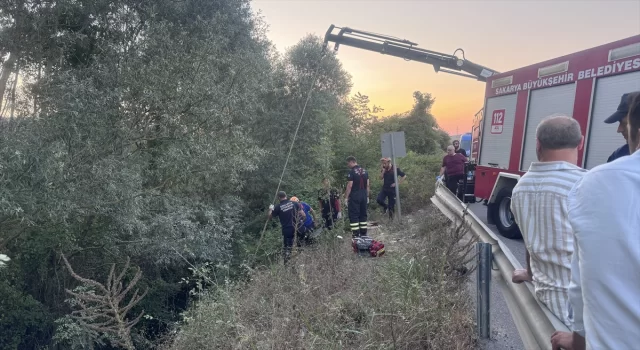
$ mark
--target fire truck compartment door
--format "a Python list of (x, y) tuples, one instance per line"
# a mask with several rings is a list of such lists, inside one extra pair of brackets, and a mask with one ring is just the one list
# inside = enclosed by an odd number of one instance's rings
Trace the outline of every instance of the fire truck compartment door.
[(530, 97), (526, 123), (523, 152), (520, 166), (520, 170), (524, 171), (528, 170), (532, 162), (537, 161), (536, 148), (536, 130), (538, 125), (545, 117), (556, 114), (563, 114), (571, 117), (573, 113), (575, 94), (575, 83), (558, 86), (541, 89), (532, 90)]
[(479, 164), (486, 166), (496, 166), (505, 169), (509, 167), (510, 154), (514, 128), (514, 123), (517, 100), (517, 94), (503, 95), (487, 99), (484, 116), (480, 146), (481, 147)]
[(591, 169), (598, 165), (606, 163), (609, 156), (618, 148), (624, 145), (625, 141), (622, 135), (617, 133), (618, 123), (610, 124), (605, 124), (604, 120), (617, 110), (621, 97), (625, 93), (632, 92), (640, 90), (640, 71), (600, 78), (596, 81), (596, 85), (592, 110), (590, 121), (589, 134), (586, 144), (585, 169)]

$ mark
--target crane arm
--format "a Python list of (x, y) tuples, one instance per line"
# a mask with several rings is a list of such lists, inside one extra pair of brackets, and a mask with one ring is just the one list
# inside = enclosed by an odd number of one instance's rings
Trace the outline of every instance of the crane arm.
[[(345, 45), (402, 58), (406, 60), (410, 60), (424, 63), (432, 65), (437, 73), (440, 71), (484, 81), (489, 77), (499, 73), (483, 66), (474, 63), (465, 59), (463, 50), (459, 49), (452, 55), (445, 54), (418, 48), (416, 43), (406, 40), (384, 35), (352, 29), (347, 27), (342, 28), (331, 25), (326, 33), (324, 42), (326, 47), (330, 41), (335, 43), (334, 50), (338, 51), (339, 45)], [(457, 57), (455, 54), (458, 50), (462, 52), (462, 58)], [(338, 33), (334, 35), (334, 29), (339, 29)]]

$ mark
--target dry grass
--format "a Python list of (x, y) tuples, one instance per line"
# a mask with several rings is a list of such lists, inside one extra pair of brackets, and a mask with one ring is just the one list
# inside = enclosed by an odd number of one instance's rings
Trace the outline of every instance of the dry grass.
[(474, 349), (476, 345), (470, 300), (465, 284), (467, 279), (455, 271), (470, 258), (473, 245), (469, 242), (460, 244), (464, 231), (460, 228), (454, 228), (432, 207), (415, 214), (406, 225), (385, 227), (372, 235), (383, 240), (389, 251), (382, 258), (360, 258), (350, 251), (350, 239), (340, 240), (328, 236), (313, 248), (308, 248), (294, 258), (289, 266), (274, 265), (268, 270), (256, 271), (249, 283), (238, 285), (229, 284), (221, 287), (214, 293), (205, 296), (186, 314), (185, 323), (172, 339), (169, 349)]

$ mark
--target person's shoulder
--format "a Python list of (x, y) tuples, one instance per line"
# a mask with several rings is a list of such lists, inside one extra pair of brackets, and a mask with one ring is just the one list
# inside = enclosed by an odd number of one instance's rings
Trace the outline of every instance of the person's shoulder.
[(618, 158), (611, 162), (599, 165), (595, 167), (582, 176), (587, 180), (594, 178), (599, 178), (605, 176), (611, 176), (612, 174), (619, 173), (627, 171), (636, 172), (640, 171), (640, 154), (632, 154), (634, 155), (625, 156)]

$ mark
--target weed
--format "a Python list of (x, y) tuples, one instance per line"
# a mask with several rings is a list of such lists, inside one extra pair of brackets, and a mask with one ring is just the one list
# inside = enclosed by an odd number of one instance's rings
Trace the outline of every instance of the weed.
[[(173, 336), (166, 349), (471, 349), (475, 347), (473, 323), (469, 297), (465, 287), (466, 275), (454, 272), (471, 258), (472, 242), (460, 243), (466, 229), (462, 226), (453, 227), (431, 206), (412, 218), (413, 222), (403, 225), (404, 230), (390, 227), (396, 233), (378, 232), (386, 236), (393, 251), (381, 258), (361, 258), (350, 252), (350, 240), (329, 239), (328, 234), (316, 245), (305, 249), (291, 260), (289, 265), (276, 264), (260, 271), (253, 271), (248, 282), (241, 284), (226, 284), (201, 298), (197, 305), (185, 314), (185, 324)], [(407, 236), (414, 237), (397, 240), (392, 243), (392, 239)]]

